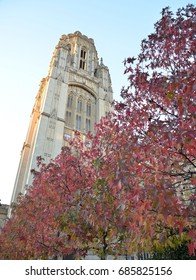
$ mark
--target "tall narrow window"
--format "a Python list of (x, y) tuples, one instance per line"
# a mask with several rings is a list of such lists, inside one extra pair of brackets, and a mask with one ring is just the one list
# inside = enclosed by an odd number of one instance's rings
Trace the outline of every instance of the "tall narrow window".
[(73, 96), (71, 95), (68, 96), (67, 104), (67, 108), (71, 109), (72, 108), (73, 100)]
[(82, 49), (81, 51), (80, 58), (80, 69), (81, 69), (85, 70), (86, 66), (86, 50)]
[(81, 116), (77, 115), (76, 116), (76, 130), (81, 130)]
[(91, 123), (90, 119), (86, 118), (86, 132), (91, 131)]
[(86, 132), (91, 131), (91, 112), (92, 114), (91, 109), (92, 111), (91, 106), (91, 101), (89, 100), (86, 105)]
[(82, 99), (83, 98), (79, 97), (77, 103), (77, 111), (78, 113), (82, 113)]
[(69, 126), (71, 126), (71, 112), (70, 111), (66, 111), (66, 118), (65, 123)]
[(86, 113), (87, 117), (91, 117), (91, 104), (89, 101), (86, 106)]

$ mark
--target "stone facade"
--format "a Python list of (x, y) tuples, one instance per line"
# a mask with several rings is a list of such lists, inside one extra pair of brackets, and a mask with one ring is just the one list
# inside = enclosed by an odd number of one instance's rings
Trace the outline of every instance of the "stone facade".
[(105, 116), (112, 108), (113, 95), (110, 75), (108, 67), (104, 65), (102, 58), (99, 62), (98, 56), (93, 39), (86, 37), (78, 31), (74, 33), (62, 36), (54, 51), (50, 65), (48, 74), (46, 78), (42, 79), (32, 112), (26, 139), (21, 152), (21, 157), (11, 201), (12, 205), (16, 202), (19, 194), (24, 194), (27, 187), (31, 184), (32, 180), (31, 170), (36, 168), (36, 160), (37, 156), (42, 156), (47, 163), (58, 154), (59, 154), (62, 146), (65, 145), (67, 138), (74, 137), (74, 131), (79, 130), (84, 138), (88, 131), (94, 132), (94, 124), (98, 122), (102, 116)]
[(4, 225), (7, 219), (8, 211), (9, 206), (5, 204), (1, 204), (0, 202), (0, 231), (2, 227), (3, 228)]

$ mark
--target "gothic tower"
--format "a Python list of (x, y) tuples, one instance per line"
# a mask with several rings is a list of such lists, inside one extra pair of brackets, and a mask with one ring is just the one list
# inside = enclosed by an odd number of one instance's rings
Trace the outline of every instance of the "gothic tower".
[(97, 53), (93, 39), (86, 37), (78, 31), (73, 34), (63, 35), (62, 36), (54, 51), (47, 77), (42, 80), (40, 86), (31, 115), (30, 123), (26, 139), (21, 152), (21, 156), (11, 201), (11, 203), (17, 202), (17, 197), (20, 193), (24, 194), (25, 190), (32, 182), (32, 176), (30, 171), (36, 167), (36, 160), (37, 156), (42, 156), (47, 163), (58, 154), (60, 153), (62, 146), (66, 144), (66, 139), (74, 136), (74, 130), (80, 131), (84, 137), (88, 131), (93, 132), (94, 124), (99, 122), (100, 118), (110, 111), (113, 97), (110, 75), (108, 68), (103, 63), (103, 59), (99, 62)]

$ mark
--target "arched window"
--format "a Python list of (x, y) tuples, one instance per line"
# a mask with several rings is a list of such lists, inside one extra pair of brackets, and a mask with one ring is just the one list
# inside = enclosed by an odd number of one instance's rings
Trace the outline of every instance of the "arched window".
[(85, 48), (83, 48), (81, 49), (80, 58), (80, 69), (86, 70), (84, 69), (86, 69), (86, 52)]

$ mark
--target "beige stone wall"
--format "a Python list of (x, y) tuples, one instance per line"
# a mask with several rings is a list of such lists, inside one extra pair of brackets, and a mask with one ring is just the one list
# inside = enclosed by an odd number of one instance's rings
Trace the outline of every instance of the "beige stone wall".
[(6, 221), (8, 212), (8, 208), (9, 206), (4, 204), (0, 204), (0, 231), (2, 227), (3, 228), (4, 225)]

